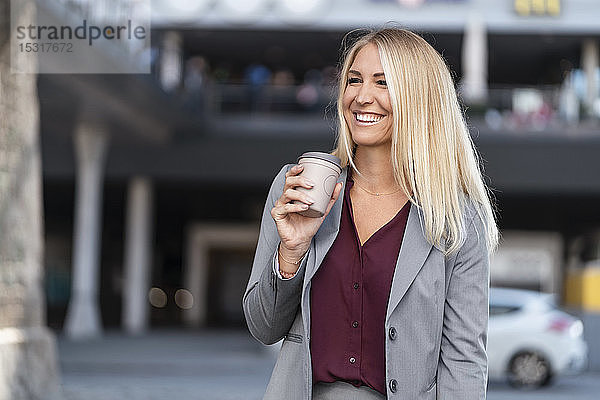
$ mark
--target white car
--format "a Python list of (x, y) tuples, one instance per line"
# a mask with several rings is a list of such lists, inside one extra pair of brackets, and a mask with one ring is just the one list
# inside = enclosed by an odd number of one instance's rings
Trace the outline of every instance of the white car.
[(509, 383), (518, 387), (537, 387), (549, 384), (554, 376), (566, 374), (576, 374), (587, 367), (587, 346), (583, 338), (583, 324), (579, 319), (558, 309), (553, 295), (520, 289), (490, 288), (490, 313), (488, 335), (488, 364), (490, 380), (508, 379)]

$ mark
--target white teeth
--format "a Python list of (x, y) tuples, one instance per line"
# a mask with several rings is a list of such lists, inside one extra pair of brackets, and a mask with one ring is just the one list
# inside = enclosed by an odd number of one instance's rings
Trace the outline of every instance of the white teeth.
[(370, 122), (375, 123), (373, 122), (378, 122), (384, 117), (380, 115), (368, 114), (362, 114), (356, 113), (356, 119), (360, 122)]

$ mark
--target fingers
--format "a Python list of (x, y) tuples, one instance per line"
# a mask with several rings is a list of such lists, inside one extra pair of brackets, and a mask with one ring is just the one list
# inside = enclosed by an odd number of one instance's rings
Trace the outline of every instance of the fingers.
[[(276, 202), (275, 206), (271, 211), (272, 217), (277, 220), (285, 219), (287, 215), (292, 212), (299, 212), (308, 209), (310, 205), (315, 201), (307, 194), (297, 190), (294, 188), (303, 187), (307, 189), (314, 187), (314, 182), (303, 176), (300, 176), (303, 170), (303, 165), (297, 164), (289, 169), (285, 175), (286, 178), (282, 195)], [(324, 219), (327, 215), (338, 198), (343, 186), (342, 182), (338, 182), (335, 187), (331, 198), (322, 217)], [(291, 202), (302, 202), (295, 204)]]
[(313, 181), (304, 176), (291, 176), (286, 179), (286, 183), (285, 186), (291, 187), (295, 187), (299, 186), (303, 187), (307, 189), (310, 189), (315, 186)]
[(289, 213), (299, 212), (307, 210), (314, 201), (310, 196), (293, 188), (300, 186), (310, 189), (315, 185), (306, 178), (307, 177), (298, 176), (303, 170), (303, 166), (299, 164), (296, 164), (286, 172), (285, 176), (286, 176), (283, 193), (277, 200), (271, 212), (272, 217), (276, 220), (282, 220), (286, 218)]
[(283, 192), (280, 198), (277, 200), (276, 204), (280, 206), (295, 200), (305, 203), (309, 205), (314, 203), (314, 200), (307, 194), (294, 189), (300, 187), (310, 189), (314, 186), (314, 182), (303, 176), (299, 176), (303, 169), (302, 165), (296, 164), (286, 173), (286, 177)]
[(286, 181), (288, 177), (298, 175), (303, 169), (303, 165), (299, 164), (296, 164), (285, 173)]
[(281, 202), (284, 204), (294, 200), (300, 201), (309, 205), (314, 203), (314, 199), (307, 194), (301, 192), (291, 188), (287, 188), (282, 195)]
[(302, 203), (297, 204), (291, 203), (287, 203), (277, 206), (273, 207), (271, 210), (271, 215), (274, 220), (281, 220), (286, 218), (287, 214), (297, 212), (304, 211), (308, 209), (309, 205)]
[(299, 186), (304, 187), (308, 189), (312, 188), (315, 184), (311, 180), (303, 176), (299, 176), (303, 170), (303, 165), (299, 164), (295, 164), (286, 174), (286, 177), (284, 187), (284, 191), (289, 188), (293, 188)]

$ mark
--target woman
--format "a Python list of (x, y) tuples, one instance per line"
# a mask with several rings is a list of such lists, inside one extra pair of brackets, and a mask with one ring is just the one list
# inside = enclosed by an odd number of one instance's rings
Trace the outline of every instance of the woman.
[(268, 345), (285, 338), (264, 399), (447, 399), (465, 400), (486, 398), (489, 253), (497, 244), (498, 234), (486, 188), (482, 180), (476, 156), (458, 101), (450, 73), (441, 56), (421, 37), (407, 30), (387, 28), (363, 34), (345, 53), (340, 75), (337, 108), (339, 127), (336, 149), (332, 153), (341, 159), (343, 170), (323, 218), (308, 218), (296, 213), (307, 208), (312, 199), (294, 188), (312, 186), (301, 174), (301, 166), (287, 164), (274, 179), (264, 210), (257, 248), (243, 306), (249, 328), (254, 337)]

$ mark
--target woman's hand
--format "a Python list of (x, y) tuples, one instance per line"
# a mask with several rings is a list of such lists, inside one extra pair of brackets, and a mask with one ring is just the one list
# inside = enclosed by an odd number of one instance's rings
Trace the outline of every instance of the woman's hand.
[[(306, 217), (297, 213), (306, 210), (313, 201), (309, 196), (295, 189), (299, 186), (309, 189), (313, 186), (306, 177), (298, 176), (303, 170), (303, 165), (295, 165), (287, 172), (282, 195), (276, 202), (271, 211), (271, 215), (275, 221), (281, 242), (280, 253), (286, 260), (295, 261), (301, 259), (308, 249), (312, 238), (316, 233), (338, 197), (342, 187), (342, 183), (337, 183), (323, 216), (318, 218)], [(280, 262), (281, 269), (287, 272), (295, 272), (299, 266), (286, 262)], [(300, 201), (300, 204), (292, 204), (294, 200)]]

